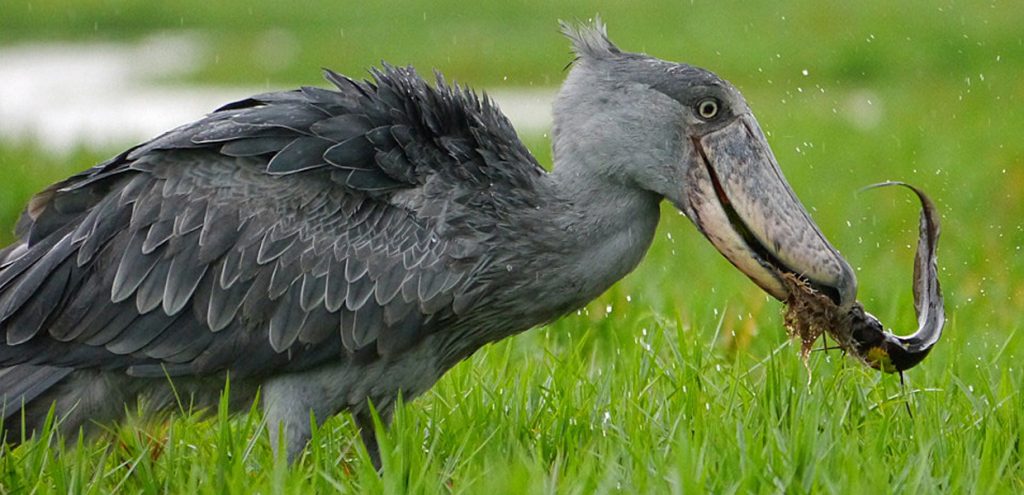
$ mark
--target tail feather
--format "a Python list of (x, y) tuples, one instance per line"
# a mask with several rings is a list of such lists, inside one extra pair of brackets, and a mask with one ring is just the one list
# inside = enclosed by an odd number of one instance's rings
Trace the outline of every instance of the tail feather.
[(2, 417), (6, 420), (20, 413), (22, 408), (59, 383), (75, 370), (68, 368), (64, 368), (23, 364), (0, 369), (0, 408), (2, 408)]

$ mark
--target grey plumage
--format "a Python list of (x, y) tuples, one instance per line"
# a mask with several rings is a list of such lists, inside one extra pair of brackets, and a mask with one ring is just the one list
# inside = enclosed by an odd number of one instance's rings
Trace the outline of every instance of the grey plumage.
[[(228, 105), (200, 121), (175, 130), (56, 185), (37, 196), (35, 212), (26, 212), (18, 229), (26, 250), (0, 272), (0, 326), (7, 343), (0, 350), (0, 364), (18, 371), (23, 363), (61, 360), (62, 370), (100, 368), (149, 376), (158, 368), (171, 375), (270, 376), (282, 370), (312, 369), (329, 362), (346, 362), (357, 354), (388, 360), (456, 316), (444, 302), (482, 259), (482, 249), (456, 260), (448, 252), (456, 235), (480, 244), (490, 237), (479, 227), (501, 223), (503, 211), (493, 211), (471, 223), (444, 217), (443, 212), (466, 214), (467, 200), (497, 182), (510, 188), (527, 186), (544, 174), (494, 107), (469, 92), (441, 81), (432, 89), (409, 69), (389, 67), (374, 73), (374, 82), (357, 82), (329, 72), (335, 91), (312, 88), (262, 95)], [(493, 147), (484, 140), (508, 143), (489, 151), (508, 163), (497, 170), (471, 149)], [(416, 207), (394, 204), (394, 191), (404, 191)], [(208, 333), (235, 345), (217, 346)], [(315, 346), (334, 349), (330, 352), (309, 352)], [(10, 376), (36, 376), (23, 370)], [(442, 215), (423, 215), (427, 208)], [(68, 285), (73, 270), (76, 285)], [(429, 315), (435, 325), (423, 325)]]
[[(228, 105), (54, 185), (34, 197), (16, 227), (17, 243), (0, 252), (0, 379), (0, 392), (8, 405), (25, 403), (30, 429), (40, 425), (39, 413), (55, 402), (69, 432), (88, 422), (117, 419), (125, 410), (108, 404), (145, 395), (156, 408), (169, 401), (168, 379), (202, 405), (214, 402), (226, 376), (231, 378), (233, 398), (240, 408), (262, 387), (263, 408), (272, 424), (283, 423), (292, 457), (308, 440), (310, 410), (320, 419), (350, 409), (375, 453), (368, 405), (371, 401), (386, 421), (399, 393), (410, 399), (426, 390), (448, 369), (484, 345), (558, 317), (587, 303), (638, 264), (654, 236), (661, 200), (667, 198), (712, 234), (698, 215), (709, 201), (683, 185), (706, 186), (693, 137), (681, 140), (681, 133), (716, 133), (750, 111), (734, 88), (707, 71), (618, 50), (599, 24), (586, 28), (563, 27), (579, 56), (555, 106), (554, 173), (541, 168), (492, 101), (440, 78), (431, 87), (410, 68), (385, 66), (363, 82), (326, 70), (331, 89), (311, 88), (261, 94)], [(715, 94), (730, 120), (701, 121), (694, 115), (693, 100)], [(18, 407), (6, 407), (5, 418), (12, 418)]]
[(3, 410), (4, 418), (15, 417), (24, 405), (30, 403), (38, 396), (69, 375), (74, 370), (67, 368), (57, 368), (46, 366), (37, 366), (24, 364), (0, 369), (0, 386), (4, 392), (5, 401)]

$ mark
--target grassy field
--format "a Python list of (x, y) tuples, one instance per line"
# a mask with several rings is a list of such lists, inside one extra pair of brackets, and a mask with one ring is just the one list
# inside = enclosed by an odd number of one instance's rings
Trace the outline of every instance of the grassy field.
[[(0, 454), (0, 493), (319, 493), (336, 491), (362, 493), (821, 493), (1018, 493), (1024, 490), (1024, 343), (1020, 334), (1024, 309), (1024, 140), (1024, 33), (1024, 9), (1010, 3), (869, 2), (823, 8), (819, 2), (703, 2), (591, 3), (562, 8), (544, 2), (438, 3), (428, 9), (406, 0), (359, 6), (313, 0), (301, 9), (263, 0), (237, 4), (188, 0), (162, 6), (140, 1), (39, 1), (6, 4), (0, 19), (0, 44), (45, 40), (132, 40), (161, 30), (196, 29), (211, 43), (207, 62), (189, 80), (206, 83), (316, 84), (321, 65), (358, 75), (381, 59), (435, 69), (476, 87), (557, 85), (569, 56), (553, 20), (602, 14), (622, 47), (708, 67), (738, 84), (757, 114), (790, 182), (826, 234), (857, 270), (864, 306), (902, 334), (915, 328), (910, 282), (918, 207), (904, 190), (853, 191), (888, 178), (909, 181), (929, 191), (942, 211), (943, 233), (939, 254), (949, 319), (944, 339), (923, 364), (909, 372), (904, 390), (895, 376), (881, 375), (835, 353), (813, 353), (806, 370), (781, 325), (781, 308), (735, 270), (675, 211), (667, 207), (655, 245), (640, 268), (578, 314), (479, 351), (421, 398), (398, 408), (393, 428), (384, 436), (385, 471), (379, 477), (369, 466), (348, 416), (338, 416), (319, 429), (307, 454), (293, 467), (272, 456), (258, 413), (236, 418), (214, 411), (211, 419), (187, 411), (172, 421), (121, 426), (97, 442), (68, 439), (64, 448), (37, 441)], [(51, 156), (30, 144), (0, 143), (0, 241), (7, 242), (19, 210), (32, 192), (104, 156)], [(286, 31), (295, 44), (294, 56), (272, 70), (255, 62), (263, 34)], [(547, 136), (523, 136), (544, 164), (550, 163)]]

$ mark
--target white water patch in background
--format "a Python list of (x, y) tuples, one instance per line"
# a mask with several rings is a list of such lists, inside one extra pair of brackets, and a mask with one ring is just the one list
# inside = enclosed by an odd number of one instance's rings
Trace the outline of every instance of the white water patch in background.
[(884, 116), (884, 107), (881, 96), (867, 89), (862, 89), (853, 91), (847, 95), (843, 104), (843, 110), (842, 114), (847, 122), (859, 130), (864, 131), (868, 131), (878, 127), (883, 120)]
[[(194, 72), (201, 66), (203, 58), (202, 37), (195, 33), (155, 34), (136, 43), (33, 43), (0, 47), (0, 139), (7, 141), (26, 141), (37, 144), (46, 151), (57, 154), (66, 153), (77, 147), (107, 151), (145, 141), (175, 127), (195, 120), (226, 103), (267, 91), (293, 89), (288, 87), (243, 87), (173, 84), (161, 80)], [(551, 124), (551, 106), (555, 89), (523, 89), (502, 88), (488, 92), (521, 134), (538, 135), (549, 131)]]

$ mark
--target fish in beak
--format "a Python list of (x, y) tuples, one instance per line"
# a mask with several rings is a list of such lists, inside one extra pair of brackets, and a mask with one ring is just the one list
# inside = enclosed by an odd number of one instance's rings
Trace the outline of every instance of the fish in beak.
[(824, 332), (831, 334), (842, 347), (870, 366), (886, 372), (902, 372), (921, 362), (940, 338), (945, 319), (943, 299), (937, 273), (936, 252), (939, 230), (938, 216), (933, 203), (921, 190), (903, 183), (893, 182), (879, 185), (901, 185), (912, 190), (920, 199), (922, 208), (918, 249), (915, 259), (913, 293), (920, 328), (909, 336), (898, 336), (885, 331), (881, 322), (856, 301), (857, 283), (851, 267), (819, 230), (786, 181), (754, 117), (746, 112), (724, 126), (701, 135), (689, 136), (699, 165), (690, 168), (688, 202), (683, 208), (701, 231), (726, 258), (768, 293), (787, 304), (786, 325), (802, 338), (805, 357), (814, 340)]
[(798, 279), (791, 276), (785, 277), (791, 293), (787, 302), (786, 325), (793, 333), (801, 337), (805, 356), (811, 344), (822, 332), (827, 332), (846, 350), (869, 366), (887, 372), (902, 372), (920, 363), (940, 339), (945, 321), (944, 300), (938, 278), (936, 255), (940, 226), (937, 211), (933, 202), (922, 190), (901, 182), (888, 182), (870, 187), (898, 185), (908, 188), (916, 194), (921, 204), (918, 247), (915, 257), (913, 281), (914, 306), (918, 321), (918, 329), (910, 335), (899, 336), (885, 331), (881, 322), (856, 302), (849, 309), (843, 310)]
[(785, 302), (790, 292), (783, 278), (787, 274), (795, 275), (840, 307), (848, 307), (856, 301), (857, 284), (854, 274), (848, 263), (826, 239), (787, 183), (757, 121), (750, 113), (737, 115), (730, 123), (702, 135), (689, 135), (698, 166), (690, 167), (687, 183), (690, 188), (685, 197), (688, 204), (681, 206), (697, 227), (728, 260), (768, 293)]

